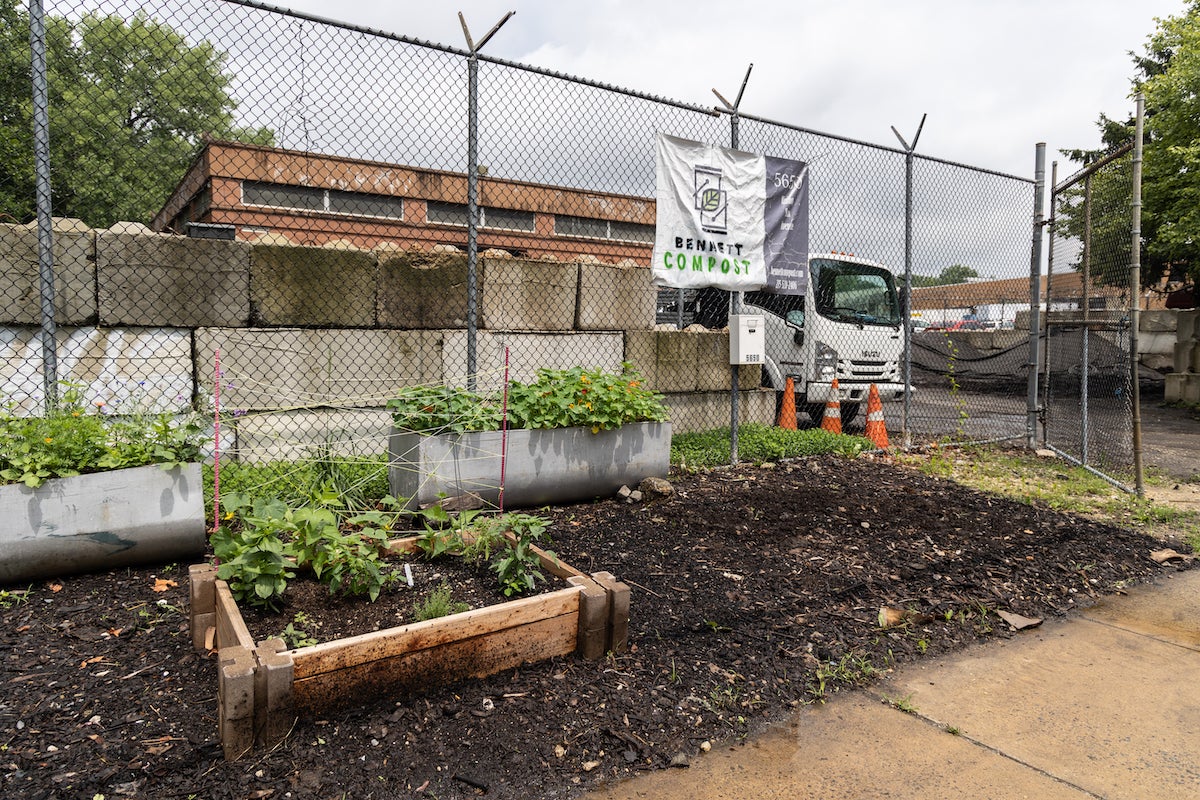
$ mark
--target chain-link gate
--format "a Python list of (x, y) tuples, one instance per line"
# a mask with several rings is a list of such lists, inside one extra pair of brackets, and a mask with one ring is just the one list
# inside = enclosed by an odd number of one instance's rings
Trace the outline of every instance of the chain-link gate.
[[(0, 391), (18, 414), (37, 414), (69, 380), (109, 410), (226, 409), (223, 448), (253, 460), (293, 459), (322, 446), (370, 456), (383, 452), (389, 417), (384, 406), (400, 387), (425, 384), (499, 386), (507, 352), (512, 378), (528, 380), (542, 367), (635, 367), (668, 399), (676, 432), (729, 425), (728, 333), (674, 330), (696, 320), (696, 297), (657, 292), (648, 279), (654, 232), (654, 138), (657, 133), (728, 145), (734, 123), (740, 148), (803, 161), (810, 166), (812, 250), (850, 254), (887, 267), (886, 272), (843, 276), (857, 317), (821, 351), (851, 385), (902, 381), (904, 359), (911, 359), (914, 391), (906, 408), (899, 390), (884, 410), (890, 427), (920, 438), (989, 439), (1021, 435), (1018, 294), (985, 304), (953, 296), (954, 287), (916, 286), (907, 300), (921, 328), (905, 336), (905, 264), (918, 282), (963, 274), (1019, 281), (1027, 263), (1032, 181), (752, 117), (673, 101), (487, 57), (476, 44), (464, 50), (288, 13), (243, 0), (46, 2), (44, 18), (50, 195), (54, 222), (39, 233), (31, 94), (30, 14), (19, 0), (0, 0), (0, 33), (4, 62), (0, 147)], [(776, 422), (775, 396), (757, 371), (740, 377), (742, 420)], [(940, 329), (966, 321), (977, 330), (924, 330), (936, 311)], [(996, 315), (979, 318), (980, 306), (999, 306)]]
[(1045, 298), (1042, 397), (1044, 444), (1125, 489), (1135, 473), (1134, 428), (1138, 368), (1133, 344), (1137, 302), (1131, 295), (1132, 270), (1136, 262), (1132, 246), (1135, 142), (1127, 143), (1052, 186), (1050, 271)]

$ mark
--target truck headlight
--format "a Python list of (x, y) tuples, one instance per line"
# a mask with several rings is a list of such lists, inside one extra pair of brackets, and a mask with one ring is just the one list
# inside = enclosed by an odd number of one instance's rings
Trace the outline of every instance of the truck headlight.
[(821, 381), (833, 381), (837, 375), (837, 367), (838, 355), (836, 350), (824, 343), (818, 340), (815, 344), (814, 380)]

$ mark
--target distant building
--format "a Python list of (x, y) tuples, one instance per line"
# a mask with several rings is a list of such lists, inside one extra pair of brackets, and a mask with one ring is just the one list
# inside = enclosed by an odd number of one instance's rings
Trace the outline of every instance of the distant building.
[[(913, 288), (910, 306), (914, 317), (934, 326), (947, 326), (964, 319), (978, 320), (992, 327), (1001, 327), (1012, 323), (1018, 311), (1027, 311), (1029, 307), (1029, 277), (1016, 278)], [(1066, 311), (1082, 309), (1085, 302), (1081, 272), (1071, 269), (1053, 274), (1049, 282), (1049, 311)], [(1126, 287), (1094, 285), (1087, 292), (1087, 304), (1092, 311), (1122, 310), (1128, 307)], [(1043, 309), (1047, 308), (1048, 277), (1041, 276), (1039, 292)], [(1163, 308), (1163, 299), (1158, 295), (1151, 295), (1141, 308)]]
[[(343, 244), (369, 250), (390, 243), (404, 249), (430, 249), (438, 245), (467, 246), (467, 179), (464, 174), (223, 141), (208, 142), (151, 223), (153, 230), (187, 233), (189, 223), (202, 223), (207, 231), (220, 230), (241, 239), (315, 246)], [(648, 266), (654, 242), (655, 201), (644, 198), (588, 191), (481, 176), (478, 182), (478, 200), (481, 210), (477, 241), (480, 253), (493, 247), (526, 257), (552, 257), (566, 260), (585, 253), (610, 262), (632, 261)]]

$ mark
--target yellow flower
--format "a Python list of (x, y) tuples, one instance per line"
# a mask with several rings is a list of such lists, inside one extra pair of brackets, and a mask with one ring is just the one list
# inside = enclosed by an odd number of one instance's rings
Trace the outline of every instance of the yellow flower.
[(589, 411), (592, 410), (592, 405), (590, 402), (585, 404), (586, 407)]
[(635, 380), (628, 383), (628, 387), (634, 388), (638, 387), (640, 385), (640, 381)]
[(598, 434), (600, 429), (598, 425), (593, 425), (591, 430), (593, 434)]
[(586, 384), (590, 383), (590, 380), (586, 374), (582, 374), (580, 377), (581, 384), (582, 383)]
[(52, 437), (45, 437), (44, 442), (47, 444), (52, 443), (53, 439)]

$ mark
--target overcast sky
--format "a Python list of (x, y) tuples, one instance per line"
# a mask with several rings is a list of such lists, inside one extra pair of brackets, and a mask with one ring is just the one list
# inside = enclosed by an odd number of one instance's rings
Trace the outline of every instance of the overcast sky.
[(1047, 142), (1049, 163), (1061, 148), (1097, 146), (1099, 113), (1123, 119), (1132, 113), (1130, 51), (1141, 53), (1159, 18), (1184, 13), (1184, 0), (875, 0), (748, 2), (629, 0), (462, 0), (447, 4), (369, 0), (332, 4), (325, 0), (281, 0), (279, 6), (464, 49), (465, 42), (456, 12), (462, 11), (477, 41), (509, 10), (517, 12), (482, 50), (490, 55), (704, 106), (716, 103), (713, 87), (733, 101), (750, 64), (755, 65), (740, 108), (748, 114), (880, 144), (898, 145), (889, 127), (894, 125), (910, 142), (923, 114), (928, 114), (917, 152), (1023, 176), (1032, 176), (1036, 142)]

